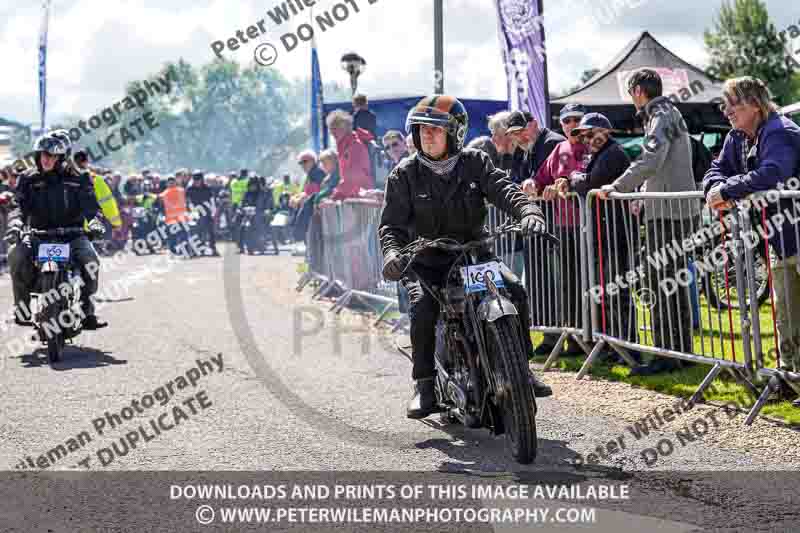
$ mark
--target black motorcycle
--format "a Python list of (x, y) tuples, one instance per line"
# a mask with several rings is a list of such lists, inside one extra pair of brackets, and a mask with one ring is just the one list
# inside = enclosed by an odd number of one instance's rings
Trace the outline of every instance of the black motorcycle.
[(289, 207), (290, 193), (282, 193), (279, 198), (278, 206), (273, 215), (270, 223), (270, 227), (273, 234), (273, 240), (283, 244), (290, 244), (293, 231), (292, 224), (294, 217), (294, 210)]
[(428, 247), (459, 254), (446, 278), (446, 287), (430, 286), (417, 276), (423, 286), (440, 304), (441, 310), (437, 325), (437, 347), (435, 357), (437, 376), (435, 386), (438, 405), (445, 422), (459, 422), (470, 428), (487, 427), (494, 435), (505, 434), (512, 456), (521, 464), (531, 463), (536, 456), (537, 440), (535, 417), (537, 411), (534, 393), (529, 377), (528, 351), (522, 344), (521, 325), (516, 308), (511, 301), (500, 274), (501, 261), (480, 262), (479, 253), (488, 249), (500, 235), (519, 230), (519, 226), (503, 225), (481, 240), (462, 244), (450, 238), (429, 239), (419, 238), (400, 251), (410, 258), (408, 269), (413, 272), (413, 258)]
[[(131, 209), (132, 222), (131, 233), (134, 253), (141, 255), (143, 251), (147, 250), (151, 254), (157, 253), (158, 247), (153, 245), (153, 242), (158, 240), (152, 238), (148, 240), (148, 235), (155, 234), (157, 230), (156, 214), (144, 207), (138, 206)], [(138, 243), (143, 241), (143, 245)]]
[(268, 221), (271, 217), (268, 211), (261, 211), (255, 206), (244, 206), (239, 209), (239, 213), (238, 217), (240, 230), (240, 238), (239, 247), (244, 250), (245, 248), (248, 255), (254, 255), (255, 253), (266, 254), (266, 239), (269, 237), (272, 242), (275, 255), (279, 255), (279, 248), (274, 234), (269, 226)]
[(38, 230), (34, 229), (30, 231), (32, 248), (35, 252), (36, 284), (31, 296), (32, 320), (40, 341), (47, 346), (48, 361), (52, 365), (61, 359), (66, 341), (75, 338), (82, 330), (82, 321), (85, 317), (81, 309), (80, 296), (83, 285), (78, 265), (73, 263), (70, 253), (70, 244), (79, 237), (85, 235), (84, 227), (65, 227), (48, 230)]

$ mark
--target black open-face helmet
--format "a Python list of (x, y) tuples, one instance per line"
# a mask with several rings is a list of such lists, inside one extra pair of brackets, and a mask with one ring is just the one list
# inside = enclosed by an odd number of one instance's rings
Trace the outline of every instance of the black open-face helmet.
[(434, 95), (423, 98), (408, 113), (406, 123), (406, 131), (412, 135), (415, 147), (422, 152), (419, 125), (428, 125), (442, 127), (447, 133), (447, 148), (449, 156), (455, 155), (463, 149), (468, 126), (468, 114), (462, 103), (454, 97), (445, 95)]
[(55, 155), (66, 156), (70, 154), (71, 150), (71, 142), (67, 134), (66, 140), (57, 129), (55, 132), (49, 132), (41, 136), (35, 140), (32, 150), (37, 153), (45, 152), (51, 155)]

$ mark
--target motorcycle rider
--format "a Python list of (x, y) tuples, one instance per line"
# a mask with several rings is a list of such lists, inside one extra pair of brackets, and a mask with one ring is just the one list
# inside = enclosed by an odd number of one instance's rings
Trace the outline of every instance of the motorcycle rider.
[[(87, 172), (80, 172), (70, 163), (71, 143), (68, 135), (57, 131), (44, 134), (34, 142), (33, 149), (36, 168), (28, 170), (21, 176), (16, 193), (16, 208), (9, 216), (9, 228), (5, 237), (12, 245), (8, 254), (15, 304), (15, 322), (20, 325), (30, 325), (30, 293), (36, 282), (31, 239), (29, 234), (22, 234), (25, 224), (36, 230), (83, 226), (87, 220), (89, 233), (100, 237), (106, 232), (102, 221), (97, 218), (100, 208), (93, 192), (91, 179)], [(79, 266), (83, 285), (81, 292), (81, 307), (83, 314), (83, 330), (95, 330), (109, 325), (98, 320), (91, 297), (98, 290), (99, 259), (87, 236), (83, 235), (70, 242), (71, 259)]]
[(142, 183), (142, 192), (135, 197), (135, 206), (144, 208), (151, 213), (159, 197), (154, 192), (153, 182), (149, 179), (145, 179)]
[(192, 184), (187, 190), (186, 194), (188, 202), (190, 208), (197, 208), (200, 214), (197, 224), (197, 233), (201, 236), (206, 237), (205, 241), (212, 251), (212, 256), (216, 257), (220, 256), (216, 246), (216, 241), (214, 217), (214, 213), (216, 209), (216, 199), (211, 189), (205, 182), (205, 173), (201, 170), (195, 170), (192, 175)]
[[(254, 177), (249, 180), (247, 190), (241, 202), (241, 208), (248, 207), (255, 207), (255, 217), (251, 222), (251, 227), (247, 230), (241, 228), (238, 241), (239, 249), (239, 253), (243, 253), (245, 246), (249, 252), (259, 251), (263, 253), (265, 248), (263, 234), (264, 233), (265, 221), (264, 211), (269, 209), (271, 203), (268, 199), (268, 193), (263, 190), (262, 183), (260, 179)], [(257, 244), (255, 250), (251, 248), (254, 240)], [(243, 213), (238, 217), (240, 221), (244, 218)]]
[(141, 193), (132, 198), (134, 207), (144, 209), (145, 217), (137, 221), (136, 229), (132, 228), (131, 232), (133, 239), (142, 239), (147, 240), (147, 235), (156, 230), (158, 195), (153, 192), (153, 183), (150, 178), (142, 180)]
[[(406, 128), (411, 132), (418, 152), (400, 162), (387, 179), (383, 210), (378, 232), (384, 257), (383, 276), (388, 281), (401, 281), (409, 293), (413, 367), (414, 393), (407, 410), (408, 418), (424, 418), (436, 410), (434, 353), (435, 347), (435, 328), (440, 306), (431, 294), (424, 290), (417, 275), (430, 285), (443, 285), (445, 276), (457, 257), (439, 250), (429, 249), (416, 256), (412, 273), (406, 271), (409, 259), (399, 251), (417, 237), (433, 239), (447, 236), (463, 242), (479, 239), (483, 233), (487, 214), (486, 199), (519, 220), (524, 234), (543, 233), (545, 229), (542, 213), (510, 179), (507, 173), (495, 168), (486, 153), (463, 147), (468, 125), (468, 115), (462, 103), (452, 96), (437, 95), (424, 98), (408, 113)], [(526, 291), (519, 280), (507, 267), (502, 272), (505, 284), (518, 311), (522, 328), (523, 344), (531, 354), (530, 322)], [(531, 374), (530, 380), (536, 396), (549, 396), (553, 391)]]

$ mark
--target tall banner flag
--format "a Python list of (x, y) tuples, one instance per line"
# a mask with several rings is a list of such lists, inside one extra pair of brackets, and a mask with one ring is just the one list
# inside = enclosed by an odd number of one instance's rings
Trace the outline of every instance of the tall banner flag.
[(50, 0), (43, 0), (43, 15), (40, 33), (39, 44), (39, 55), (38, 60), (39, 82), (40, 112), (40, 127), (43, 132), (46, 126), (46, 69), (47, 45), (48, 21), (49, 17)]
[(499, 29), (498, 33), (500, 41), (503, 60), (507, 76), (509, 109), (529, 111), (543, 127), (549, 125), (549, 97), (547, 87), (546, 62), (544, 39), (544, 32), (541, 0), (496, 0)]
[(318, 56), (315, 39), (312, 37), (311, 62), (311, 113), (310, 111), (312, 145), (315, 152), (319, 154), (323, 145), (327, 148), (327, 135), (323, 118), (323, 90)]

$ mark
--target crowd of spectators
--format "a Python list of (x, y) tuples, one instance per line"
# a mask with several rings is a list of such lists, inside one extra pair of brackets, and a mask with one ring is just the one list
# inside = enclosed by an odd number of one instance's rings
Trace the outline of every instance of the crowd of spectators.
[[(643, 145), (641, 155), (632, 160), (612, 135), (615, 129), (609, 118), (584, 106), (573, 104), (563, 107), (559, 118), (564, 137), (541, 126), (528, 112), (503, 111), (488, 118), (490, 137), (475, 138), (469, 146), (486, 152), (496, 166), (506, 170), (531, 198), (553, 202), (547, 225), (561, 238), (559, 265), (574, 265), (583, 259), (576, 255), (580, 229), (576, 202), (568, 200), (568, 191), (584, 196), (591, 190), (600, 188), (599, 199), (607, 199), (611, 193), (703, 191), (712, 214), (732, 208), (733, 202), (755, 192), (783, 187), (800, 169), (800, 128), (788, 118), (779, 115), (764, 83), (748, 76), (725, 82), (721, 110), (731, 123), (732, 131), (713, 155), (689, 133), (680, 111), (663, 93), (662, 80), (656, 71), (641, 68), (628, 79), (628, 91), (642, 125)], [(615, 227), (600, 244), (604, 271), (625, 274), (635, 263), (639, 250), (632, 249), (633, 228), (641, 226), (650, 251), (662, 249), (675, 240), (680, 242), (698, 227), (702, 204), (691, 200), (642, 200), (623, 208), (619, 202), (612, 209)], [(667, 293), (656, 282), (674, 277), (684, 261), (671, 261), (657, 270), (648, 262), (644, 283), (654, 296), (650, 314), (654, 322), (648, 324), (654, 347), (688, 354), (693, 354), (693, 328), (698, 328), (696, 300), (687, 296), (688, 289)], [(785, 220), (783, 230), (769, 238), (778, 258), (772, 265), (778, 331), (784, 369), (800, 370), (800, 344), (791, 340), (800, 337), (800, 279), (794, 228)], [(577, 304), (569, 305), (568, 324), (581, 327), (580, 278), (559, 272), (546, 256), (535, 257), (539, 280), (527, 279), (528, 290), (540, 290), (532, 297)], [(606, 309), (609, 330), (617, 337), (630, 342), (642, 342), (632, 291), (624, 286), (613, 296), (618, 308), (613, 313)], [(634, 370), (632, 374), (645, 375), (669, 371), (691, 364), (674, 358), (658, 357)], [(536, 350), (539, 354), (551, 353), (559, 337), (547, 334)], [(566, 352), (583, 352), (578, 345), (567, 345)], [(562, 298), (553, 300), (552, 287), (558, 287)], [(600, 357), (617, 358), (610, 351)], [(641, 361), (641, 355), (632, 351), (632, 357)], [(531, 266), (526, 255), (526, 275)], [(607, 210), (600, 219), (610, 216)]]

